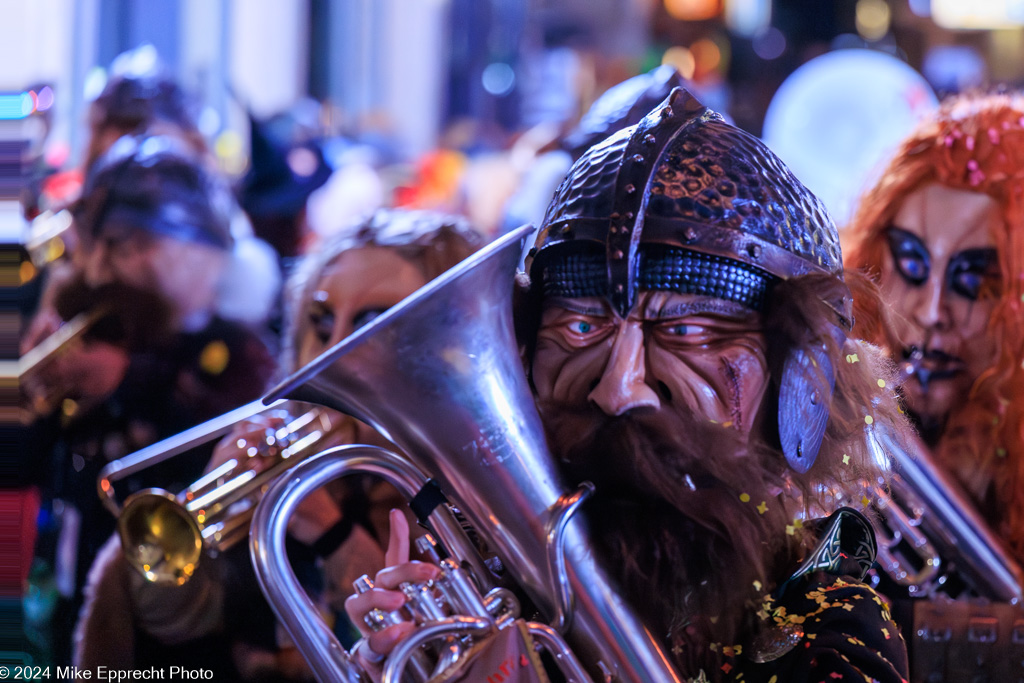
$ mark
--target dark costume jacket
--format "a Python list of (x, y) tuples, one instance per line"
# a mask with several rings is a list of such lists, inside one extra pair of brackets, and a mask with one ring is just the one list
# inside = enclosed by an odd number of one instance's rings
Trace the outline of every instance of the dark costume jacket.
[(797, 682), (818, 683), (876, 681), (887, 683), (905, 682), (909, 678), (905, 644), (885, 602), (871, 587), (862, 582), (875, 557), (874, 534), (869, 522), (858, 512), (843, 507), (823, 522), (822, 536), (814, 552), (786, 582), (764, 598), (758, 614), (766, 628), (752, 643), (722, 647), (725, 656), (720, 680), (770, 683)]

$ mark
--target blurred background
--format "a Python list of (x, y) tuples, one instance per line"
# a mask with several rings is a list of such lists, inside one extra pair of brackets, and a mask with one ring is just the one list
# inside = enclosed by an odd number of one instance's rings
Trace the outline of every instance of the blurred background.
[[(107, 68), (118, 54), (147, 43), (194, 99), (199, 123), (225, 172), (237, 177), (249, 166), (248, 110), (291, 144), (301, 137), (323, 141), (327, 159), (335, 169), (357, 158), (384, 172), (384, 203), (415, 203), (431, 193), (471, 213), (487, 229), (497, 228), (501, 201), (513, 192), (521, 159), (497, 161), (466, 179), (466, 164), (512, 150), (528, 130), (536, 132), (519, 156), (535, 150), (571, 125), (605, 88), (664, 62), (675, 66), (707, 103), (747, 130), (767, 138), (792, 165), (801, 166), (788, 146), (814, 148), (814, 135), (838, 149), (814, 149), (818, 157), (854, 154), (869, 138), (902, 135), (907, 119), (945, 93), (998, 83), (1016, 86), (1024, 75), (1024, 0), (468, 0), (0, 0), (0, 88), (8, 158), (30, 159), (38, 169), (67, 169), (81, 162), (89, 100), (103, 89)], [(799, 116), (786, 116), (796, 131), (766, 130), (769, 107), (787, 77), (817, 56), (861, 48), (891, 58), (882, 67), (868, 59), (846, 64), (843, 78), (825, 68), (811, 94), (792, 93)], [(876, 92), (898, 60), (922, 76), (901, 75), (893, 93)], [(6, 205), (6, 231), (21, 229), (11, 204)], [(860, 70), (862, 86), (846, 82)], [(458, 153), (436, 157), (438, 149)]]
[[(154, 121), (164, 126), (162, 106), (172, 110), (184, 139), (198, 129), (203, 155), (230, 183), (241, 209), (231, 227), (233, 240), (246, 246), (257, 286), (239, 288), (238, 320), (253, 307), (271, 319), (280, 283), (300, 256), (357, 218), (379, 207), (398, 206), (463, 214), (487, 239), (525, 222), (537, 223), (576, 151), (567, 142), (583, 114), (609, 87), (666, 64), (677, 72), (701, 101), (767, 142), (824, 201), (841, 227), (859, 194), (891, 149), (944, 95), (975, 88), (1016, 88), (1024, 81), (1024, 0), (0, 0), (0, 278), (5, 286), (0, 321), (0, 435), (5, 446), (23, 438), (17, 405), (19, 338), (42, 296), (41, 273), (53, 274), (74, 252), (71, 210), (81, 192), (89, 155), (133, 129), (102, 128), (97, 111), (118, 119), (122, 91), (127, 109), (149, 99)], [(58, 591), (74, 616), (84, 574), (61, 578), (69, 563), (58, 556), (58, 495), (35, 493), (51, 464), (18, 446), (0, 461), (0, 652), (20, 649), (4, 640), (24, 594), (25, 624), (40, 662), (67, 658), (48, 641)], [(82, 499), (96, 503), (94, 478), (82, 474), (77, 483)], [(28, 577), (34, 551), (49, 562)], [(77, 408), (64, 402), (60, 411), (71, 421)]]

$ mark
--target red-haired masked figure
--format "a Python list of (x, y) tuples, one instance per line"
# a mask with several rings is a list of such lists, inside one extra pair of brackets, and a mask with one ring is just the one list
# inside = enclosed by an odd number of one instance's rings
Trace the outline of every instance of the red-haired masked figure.
[(1024, 310), (1024, 97), (1008, 94), (970, 94), (949, 100), (905, 141), (875, 187), (864, 198), (847, 232), (846, 269), (863, 269), (878, 283), (891, 311), (870, 310), (857, 313), (858, 335), (887, 347), (904, 372), (904, 402), (937, 460), (959, 479), (991, 525), (1009, 544), (1019, 560), (1024, 556)]

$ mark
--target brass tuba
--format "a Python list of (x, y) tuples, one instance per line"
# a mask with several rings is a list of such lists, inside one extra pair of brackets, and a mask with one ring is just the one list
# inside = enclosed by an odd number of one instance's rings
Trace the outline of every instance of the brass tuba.
[[(257, 503), (271, 481), (307, 457), (324, 449), (333, 435), (352, 426), (351, 419), (328, 410), (280, 400), (269, 407), (257, 400), (106, 465), (99, 475), (97, 486), (102, 503), (118, 518), (117, 528), (125, 558), (148, 582), (165, 585), (182, 585), (192, 576), (204, 552), (215, 553), (226, 550), (248, 536), (250, 522)], [(257, 415), (281, 417), (285, 426), (267, 429), (259, 443), (237, 443), (235, 456), (208, 472), (177, 494), (161, 489), (146, 489), (127, 496), (122, 507), (118, 503), (113, 488), (117, 481), (228, 433), (236, 424)]]
[[(511, 294), (521, 241), (530, 230), (524, 227), (497, 240), (313, 361), (272, 391), (268, 399), (284, 397), (320, 403), (363, 419), (400, 447), (409, 457), (368, 447), (338, 449), (313, 457), (273, 484), (258, 507), (250, 535), (250, 551), (264, 593), (320, 681), (360, 680), (360, 669), (317, 615), (286, 561), (284, 539), (288, 516), (305, 494), (334, 477), (355, 472), (371, 472), (391, 481), (399, 490), (413, 497), (422, 490), (429, 472), (499, 558), (518, 587), (550, 623), (529, 625), (563, 665), (567, 679), (656, 683), (680, 681), (657, 640), (626, 605), (595, 559), (582, 521), (571, 516), (583, 494), (566, 489), (548, 451), (513, 333)], [(497, 580), (442, 504), (423, 515), (459, 570), (466, 571), (479, 594), (488, 594)], [(452, 638), (470, 631), (493, 631), (485, 600), (471, 616), (453, 616), (425, 626), (390, 658), (385, 680), (398, 680), (397, 662), (426, 637)], [(571, 649), (561, 649), (561, 634)], [(583, 664), (574, 668), (573, 652)]]

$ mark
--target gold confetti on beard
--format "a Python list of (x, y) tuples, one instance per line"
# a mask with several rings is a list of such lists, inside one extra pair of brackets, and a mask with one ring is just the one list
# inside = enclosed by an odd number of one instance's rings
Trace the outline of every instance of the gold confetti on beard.
[(711, 643), (734, 644), (750, 636), (757, 628), (756, 610), (763, 590), (774, 588), (772, 580), (795, 562), (795, 551), (784, 529), (793, 517), (791, 506), (771, 503), (763, 514), (758, 509), (758, 501), (775, 502), (785, 479), (782, 454), (765, 447), (751, 448), (737, 430), (672, 414), (655, 413), (610, 417), (593, 408), (576, 410), (550, 403), (540, 406), (549, 440), (569, 486), (589, 479), (597, 489), (583, 509), (598, 556), (645, 624), (664, 639), (684, 675), (704, 670), (719, 671), (722, 655), (708, 647)]

